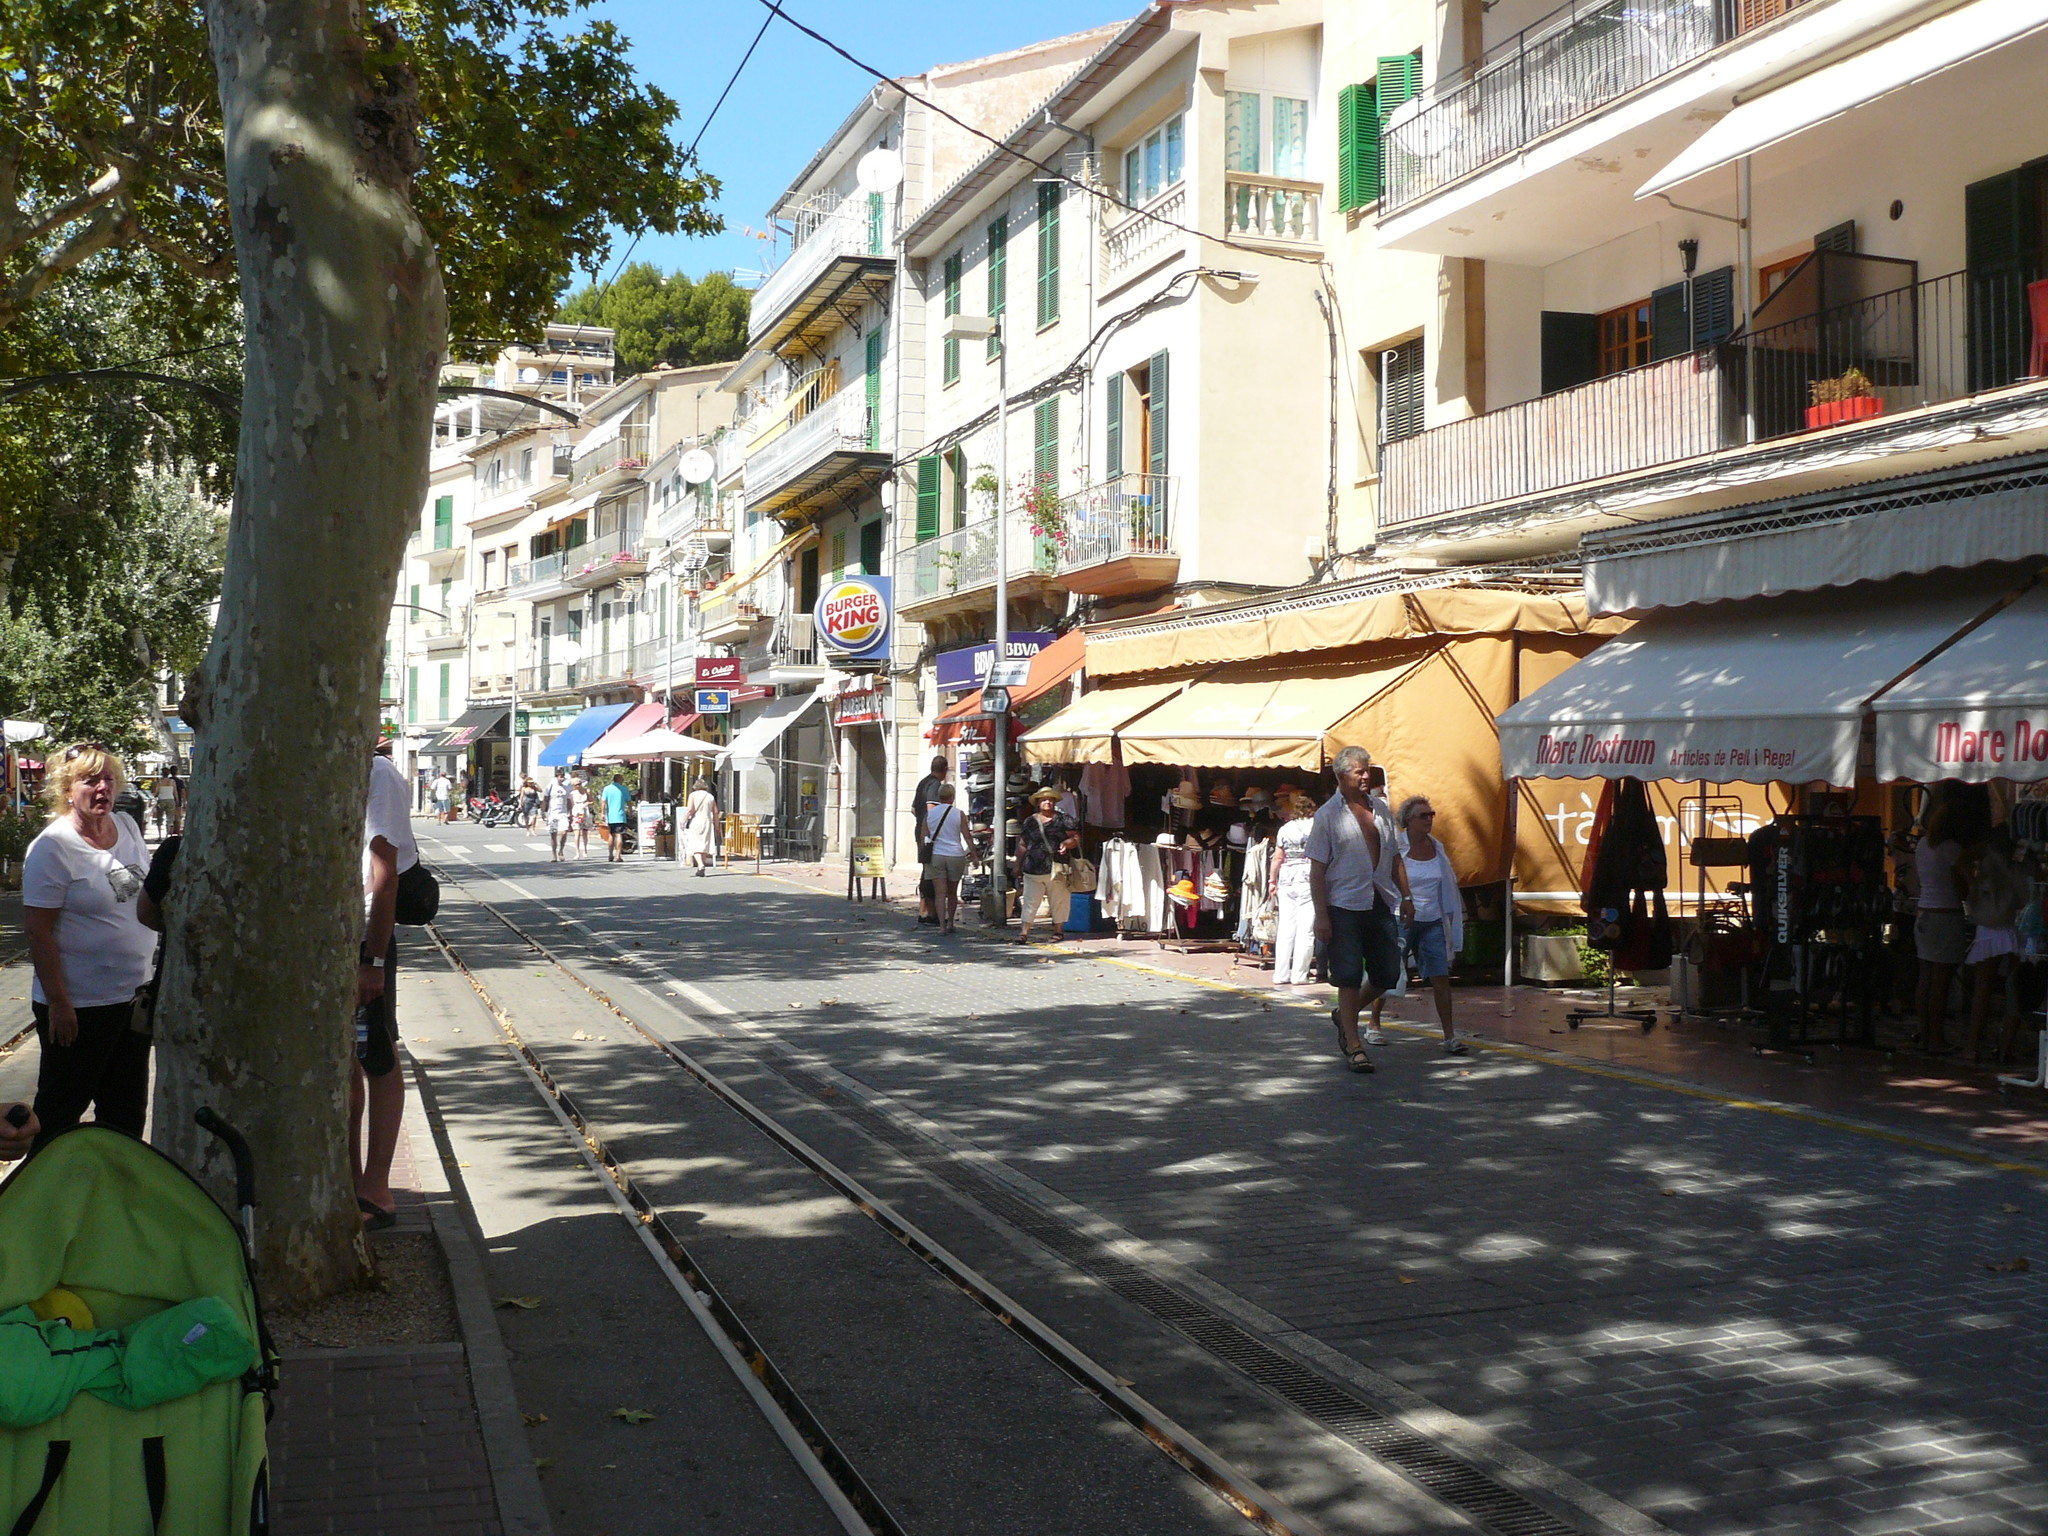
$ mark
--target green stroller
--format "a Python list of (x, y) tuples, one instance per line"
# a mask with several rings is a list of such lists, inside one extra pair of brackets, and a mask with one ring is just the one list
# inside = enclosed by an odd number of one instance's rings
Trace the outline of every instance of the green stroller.
[[(266, 1536), (270, 1529), (266, 1421), (277, 1368), (251, 1275), (254, 1192), (250, 1153), (240, 1133), (203, 1108), (198, 1122), (229, 1145), (235, 1159), (242, 1231), (184, 1169), (143, 1142), (116, 1130), (86, 1123), (55, 1137), (0, 1187), (0, 1373), (0, 1491), (0, 1532), (8, 1536)], [(54, 1415), (34, 1422), (41, 1390)], [(21, 1365), (25, 1348), (34, 1353), (32, 1373)]]

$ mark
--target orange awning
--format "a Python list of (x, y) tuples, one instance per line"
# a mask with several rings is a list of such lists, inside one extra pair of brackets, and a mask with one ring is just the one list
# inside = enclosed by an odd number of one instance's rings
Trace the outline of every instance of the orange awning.
[[(1033, 655), (1025, 685), (1010, 690), (1011, 713), (1065, 683), (1081, 666), (1086, 654), (1086, 636), (1077, 628)], [(941, 712), (927, 738), (936, 745), (962, 738), (962, 727), (986, 719), (980, 690), (974, 690)], [(987, 739), (988, 731), (966, 732), (969, 739)]]

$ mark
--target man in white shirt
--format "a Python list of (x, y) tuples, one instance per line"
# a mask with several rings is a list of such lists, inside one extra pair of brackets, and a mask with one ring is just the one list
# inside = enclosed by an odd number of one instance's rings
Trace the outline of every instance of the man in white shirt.
[(445, 771), (440, 771), (433, 777), (429, 790), (435, 813), (435, 820), (445, 824), (453, 819), (451, 811), (452, 782)]
[(358, 969), (355, 1060), (351, 1084), (351, 1154), (359, 1209), (372, 1230), (390, 1226), (395, 1218), (389, 1176), (403, 1114), (404, 1086), (397, 1059), (395, 913), (399, 876), (419, 860), (410, 824), (407, 785), (389, 756), (388, 739), (373, 749), (363, 835), (363, 876), (366, 918)]
[(1372, 796), (1369, 782), (1372, 759), (1362, 747), (1350, 746), (1340, 750), (1332, 764), (1339, 792), (1315, 813), (1307, 848), (1316, 938), (1326, 946), (1331, 979), (1338, 989), (1338, 1005), (1331, 1011), (1341, 1050), (1354, 1072), (1375, 1071), (1358, 1033), (1359, 1010), (1399, 983), (1402, 925), (1412, 914), (1396, 832), (1381, 803)]
[(566, 855), (569, 836), (572, 828), (572, 807), (573, 797), (567, 777), (558, 770), (544, 793), (544, 811), (548, 826), (552, 861), (561, 862)]

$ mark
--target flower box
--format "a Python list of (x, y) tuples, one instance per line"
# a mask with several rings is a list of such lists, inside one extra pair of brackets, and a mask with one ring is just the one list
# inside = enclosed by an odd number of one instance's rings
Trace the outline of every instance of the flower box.
[(1883, 414), (1884, 401), (1876, 396), (1860, 396), (1843, 400), (1826, 402), (1809, 406), (1805, 410), (1805, 423), (1808, 430), (1827, 427), (1849, 422), (1871, 419)]

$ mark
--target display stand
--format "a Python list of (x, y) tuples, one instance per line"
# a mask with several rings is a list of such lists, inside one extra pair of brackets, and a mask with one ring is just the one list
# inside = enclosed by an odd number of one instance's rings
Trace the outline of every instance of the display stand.
[(1876, 817), (1791, 815), (1776, 818), (1768, 869), (1752, 869), (1751, 894), (1756, 926), (1768, 942), (1754, 991), (1765, 1025), (1765, 1038), (1752, 1046), (1758, 1056), (1772, 1050), (1798, 1055), (1811, 1064), (1817, 1044), (1874, 1046), (1877, 1005), (1884, 965), (1882, 926), (1891, 896), (1882, 876), (1885, 855), (1882, 826)]
[(886, 866), (882, 839), (878, 837), (855, 837), (848, 840), (848, 879), (847, 900), (855, 902), (877, 901), (886, 903), (888, 899), (884, 873)]
[(1605, 1010), (1579, 1009), (1568, 1012), (1565, 1018), (1569, 1029), (1578, 1030), (1583, 1023), (1599, 1020), (1631, 1021), (1639, 1024), (1643, 1033), (1648, 1033), (1657, 1023), (1657, 1015), (1655, 1009), (1619, 1009), (1616, 1005), (1617, 973), (1611, 963), (1608, 968), (1607, 1003)]

